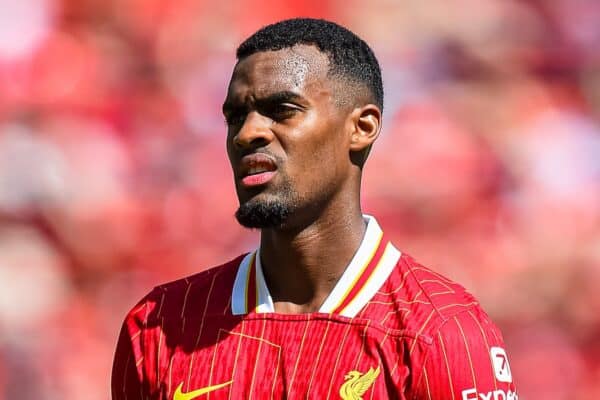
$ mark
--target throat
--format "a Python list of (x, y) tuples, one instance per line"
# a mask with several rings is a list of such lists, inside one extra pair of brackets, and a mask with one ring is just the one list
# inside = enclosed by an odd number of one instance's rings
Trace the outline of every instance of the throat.
[(312, 271), (305, 272), (296, 270), (296, 273), (288, 275), (287, 279), (280, 281), (275, 281), (265, 277), (266, 283), (269, 288), (273, 301), (274, 311), (278, 313), (290, 314), (311, 313), (318, 312), (325, 301), (332, 291), (343, 272), (328, 277), (317, 274), (311, 274)]
[(366, 228), (366, 224), (361, 215), (358, 223), (344, 223), (336, 227), (313, 227), (293, 237), (286, 237), (282, 235), (263, 231), (261, 237), (261, 265), (266, 283), (272, 298), (275, 311), (281, 313), (306, 313), (317, 312), (330, 294), (354, 256), (361, 243)]

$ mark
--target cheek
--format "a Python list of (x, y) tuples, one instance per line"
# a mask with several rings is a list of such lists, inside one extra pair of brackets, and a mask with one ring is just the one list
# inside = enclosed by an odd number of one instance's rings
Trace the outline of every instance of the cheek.
[(333, 127), (329, 126), (321, 126), (320, 129), (312, 129), (310, 137), (304, 132), (296, 137), (296, 146), (290, 148), (290, 158), (294, 159), (293, 165), (294, 165), (293, 171), (294, 175), (299, 175), (297, 184), (305, 186), (306, 191), (313, 191), (327, 189), (327, 186), (331, 186), (341, 179), (344, 173), (347, 158), (344, 149), (344, 145), (338, 131)]
[(330, 117), (330, 123), (322, 125), (318, 131), (320, 133), (315, 136), (314, 145), (312, 149), (313, 156), (321, 166), (331, 172), (333, 172), (343, 168), (347, 159), (347, 153), (346, 144), (343, 139), (343, 127)]

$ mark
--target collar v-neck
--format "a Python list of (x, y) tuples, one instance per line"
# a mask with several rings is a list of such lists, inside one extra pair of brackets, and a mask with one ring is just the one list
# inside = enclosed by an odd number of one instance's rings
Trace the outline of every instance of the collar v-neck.
[[(378, 291), (396, 265), (400, 257), (400, 253), (387, 239), (374, 217), (364, 215), (367, 226), (364, 236), (358, 249), (333, 289), (319, 309), (319, 313), (337, 314), (349, 317), (354, 317)], [(275, 311), (272, 299), (265, 281), (260, 259), (260, 248), (244, 256), (239, 266), (232, 292), (232, 313), (237, 316), (253, 312), (260, 313), (271, 313)]]

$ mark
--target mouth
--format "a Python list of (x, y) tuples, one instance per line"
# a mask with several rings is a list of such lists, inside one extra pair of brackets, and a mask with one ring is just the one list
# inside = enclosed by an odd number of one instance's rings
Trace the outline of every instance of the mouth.
[(277, 167), (275, 161), (270, 156), (260, 153), (255, 153), (244, 156), (241, 161), (239, 177), (241, 182), (244, 187), (253, 187), (263, 185), (272, 180), (276, 173)]

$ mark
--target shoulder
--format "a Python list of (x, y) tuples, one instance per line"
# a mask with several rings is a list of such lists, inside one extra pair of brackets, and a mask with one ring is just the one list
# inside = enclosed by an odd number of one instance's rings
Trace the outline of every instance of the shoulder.
[(145, 325), (150, 321), (161, 319), (180, 319), (192, 315), (198, 315), (199, 311), (206, 314), (212, 314), (216, 313), (223, 314), (227, 312), (227, 307), (230, 303), (233, 285), (239, 264), (245, 255), (241, 255), (219, 266), (212, 267), (199, 273), (157, 286), (144, 297), (128, 314), (128, 319), (137, 321), (141, 324)]
[(397, 265), (381, 288), (371, 301), (369, 306), (374, 310), (374, 306), (379, 305), (388, 310), (382, 320), (386, 328), (397, 329), (411, 334), (429, 336), (437, 332), (443, 324), (457, 315), (466, 312), (471, 312), (479, 315), (482, 311), (481, 307), (475, 297), (467, 291), (464, 287), (450, 279), (419, 263), (410, 256), (403, 253), (398, 261)]
[(406, 341), (406, 350), (411, 360), (412, 384), (408, 398), (415, 399), (427, 398), (436, 399), (459, 398), (489, 398), (503, 395), (507, 399), (517, 398), (503, 339), (500, 331), (485, 312), (474, 296), (458, 283), (420, 264), (411, 257), (403, 254), (393, 272), (372, 301), (388, 310), (383, 318), (386, 328), (400, 330)]

